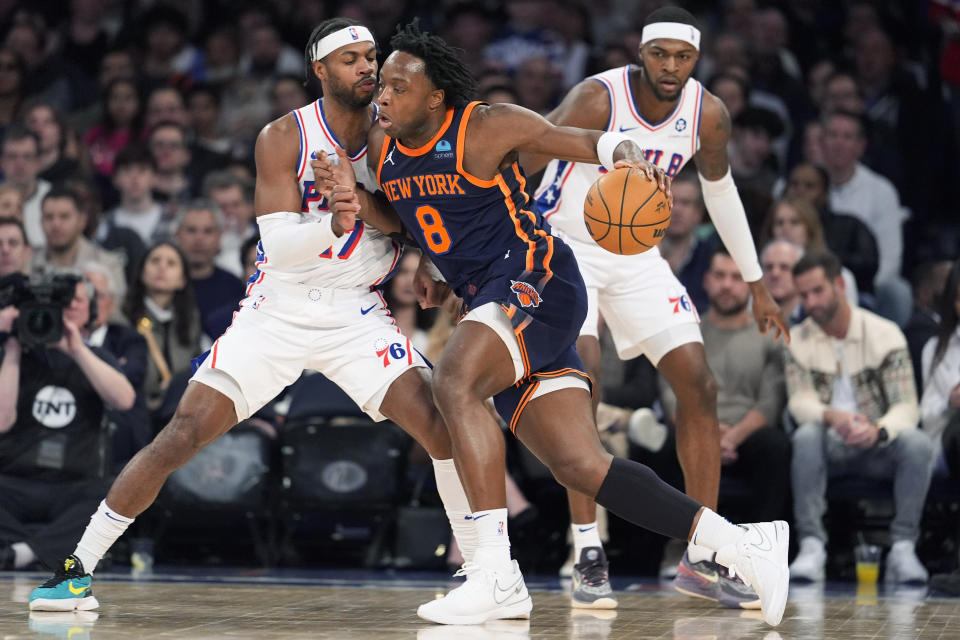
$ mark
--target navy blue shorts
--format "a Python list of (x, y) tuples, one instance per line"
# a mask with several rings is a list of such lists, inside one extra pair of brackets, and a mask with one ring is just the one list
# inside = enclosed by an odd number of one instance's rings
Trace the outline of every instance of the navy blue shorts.
[(521, 413), (542, 379), (573, 375), (583, 378), (590, 385), (590, 379), (576, 350), (576, 342), (587, 312), (586, 290), (572, 250), (558, 238), (554, 238), (554, 254), (548, 264), (549, 271), (526, 270), (522, 253), (518, 258), (500, 261), (489, 269), (483, 283), (475, 286), (468, 283), (468, 291), (476, 290), (475, 295), (465, 295), (464, 313), (491, 302), (500, 304), (510, 319), (520, 348), (524, 371), (520, 380), (494, 397), (496, 409), (513, 431)]

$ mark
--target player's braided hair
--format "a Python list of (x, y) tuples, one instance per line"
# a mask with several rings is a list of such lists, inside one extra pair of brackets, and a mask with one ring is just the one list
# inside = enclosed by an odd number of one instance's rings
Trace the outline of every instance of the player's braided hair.
[(353, 19), (339, 17), (326, 20), (319, 24), (311, 33), (304, 50), (305, 76), (304, 86), (312, 79), (313, 58), (312, 58), (314, 46), (324, 37), (341, 29), (351, 26), (361, 26), (361, 23)]
[(428, 32), (422, 32), (419, 27), (419, 20), (415, 19), (410, 23), (398, 28), (390, 43), (393, 50), (406, 52), (423, 60), (425, 65), (425, 73), (436, 88), (444, 91), (444, 103), (457, 109), (464, 106), (474, 97), (477, 83), (468, 69), (457, 54), (458, 50), (448, 44), (441, 38)]

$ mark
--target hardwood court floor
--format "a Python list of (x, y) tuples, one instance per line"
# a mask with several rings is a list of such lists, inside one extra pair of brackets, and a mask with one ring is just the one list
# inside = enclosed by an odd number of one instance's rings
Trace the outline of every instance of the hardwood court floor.
[(96, 614), (28, 614), (26, 601), (31, 589), (46, 577), (38, 574), (0, 574), (0, 639), (61, 638), (66, 640), (148, 638), (298, 638), (457, 640), (518, 640), (524, 638), (599, 640), (629, 638), (657, 638), (677, 640), (755, 639), (760, 640), (834, 638), (844, 640), (879, 638), (960, 639), (960, 600), (927, 598), (925, 588), (886, 593), (868, 589), (857, 592), (853, 585), (793, 589), (782, 624), (774, 630), (764, 624), (757, 613), (717, 609), (709, 602), (688, 598), (654, 583), (618, 582), (620, 607), (615, 613), (599, 614), (572, 611), (556, 580), (527, 580), (535, 603), (531, 621), (502, 621), (476, 627), (446, 627), (428, 624), (416, 617), (416, 607), (447, 587), (442, 576), (363, 572), (328, 572), (292, 575), (275, 572), (190, 573), (135, 580), (119, 575), (98, 575), (94, 588), (102, 606)]

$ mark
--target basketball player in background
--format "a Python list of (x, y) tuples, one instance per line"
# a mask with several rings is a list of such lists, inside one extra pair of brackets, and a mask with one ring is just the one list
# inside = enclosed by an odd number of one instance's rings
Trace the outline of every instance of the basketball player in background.
[[(735, 526), (662, 481), (647, 466), (610, 456), (600, 444), (590, 398), (590, 384), (574, 345), (587, 310), (586, 292), (573, 255), (563, 241), (553, 237), (540, 216), (526, 209), (525, 179), (516, 160), (522, 150), (612, 168), (628, 166), (658, 180), (665, 191), (667, 182), (642, 159), (640, 147), (622, 134), (554, 126), (536, 113), (510, 104), (487, 105), (469, 101), (475, 90), (474, 80), (454, 49), (434, 35), (422, 33), (415, 23), (399, 29), (380, 75), (379, 120), (368, 141), (370, 166), (393, 208), (355, 188), (356, 177), (344, 151), (340, 150), (331, 207), (394, 220), (377, 222), (380, 229), (407, 229), (464, 304), (463, 315), (436, 365), (432, 387), (437, 406), (449, 428), (458, 471), (470, 502), (477, 543), (473, 561), (464, 563), (465, 584), (417, 609), (419, 617), (443, 624), (479, 624), (495, 618), (529, 617), (532, 604), (517, 563), (510, 556), (504, 481), (504, 441), (495, 420), (487, 412), (485, 401), (492, 396), (498, 411), (515, 435), (542, 461), (565, 487), (590, 496), (626, 520), (671, 537), (693, 539), (715, 551), (718, 563), (733, 567), (758, 589), (766, 622), (775, 626), (781, 621), (789, 577), (786, 565), (788, 526), (783, 522)], [(429, 301), (433, 279), (420, 273)]]
[(376, 44), (369, 30), (351, 19), (326, 20), (312, 34), (305, 51), (306, 64), (321, 81), (324, 98), (279, 118), (262, 129), (256, 144), (257, 179), (255, 205), (261, 236), (256, 273), (250, 278), (247, 294), (229, 329), (217, 340), (194, 375), (170, 423), (126, 465), (88, 525), (76, 549), (50, 579), (30, 595), (31, 610), (89, 610), (99, 606), (91, 590), (91, 573), (106, 551), (136, 517), (153, 502), (169, 474), (189, 461), (200, 449), (255, 412), (309, 368), (321, 372), (338, 385), (375, 420), (391, 419), (414, 437), (433, 457), (438, 490), (465, 558), (471, 560), (474, 547), (469, 505), (455, 469), (448, 432), (432, 401), (425, 362), (398, 330), (379, 292), (370, 290), (390, 276), (400, 259), (401, 246), (351, 213), (332, 213), (316, 188), (309, 155), (332, 153), (341, 146), (347, 149), (359, 182), (373, 189), (376, 180), (366, 167), (366, 139), (377, 112), (372, 102), (377, 78)]
[[(677, 397), (677, 450), (688, 496), (713, 509), (717, 506), (721, 465), (720, 432), (716, 411), (716, 383), (707, 364), (695, 306), (656, 246), (640, 255), (620, 256), (602, 249), (590, 238), (583, 220), (583, 204), (588, 189), (607, 169), (597, 164), (551, 160), (544, 155), (522, 154), (519, 162), (527, 174), (534, 174), (550, 162), (535, 196), (541, 213), (574, 251), (588, 291), (588, 312), (576, 348), (598, 386), (601, 356), (598, 334), (598, 315), (602, 315), (622, 360), (645, 355), (668, 381)], [(547, 119), (554, 124), (620, 132), (644, 148), (644, 157), (672, 178), (691, 158), (696, 164), (707, 211), (750, 289), (753, 299), (753, 313), (761, 333), (773, 327), (789, 341), (787, 324), (765, 286), (744, 209), (731, 176), (726, 150), (732, 128), (725, 105), (691, 76), (699, 54), (700, 32), (692, 15), (681, 8), (665, 7), (651, 13), (644, 24), (638, 64), (612, 69), (589, 78), (574, 87)], [(711, 551), (690, 542), (681, 561), (674, 584), (678, 590), (732, 607), (755, 608), (760, 605), (753, 590), (715, 563)], [(591, 575), (606, 575), (607, 562), (597, 530), (595, 502), (569, 491), (574, 549), (574, 605), (578, 601), (577, 588)], [(593, 393), (595, 406), (601, 394)]]

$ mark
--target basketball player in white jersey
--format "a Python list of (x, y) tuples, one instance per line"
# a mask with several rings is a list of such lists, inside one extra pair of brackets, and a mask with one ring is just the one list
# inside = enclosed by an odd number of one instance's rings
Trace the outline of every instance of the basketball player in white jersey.
[(465, 557), (475, 549), (469, 504), (454, 467), (448, 430), (433, 405), (425, 361), (396, 326), (376, 285), (387, 279), (400, 260), (401, 246), (357, 218), (354, 212), (332, 214), (316, 185), (309, 159), (316, 154), (334, 154), (337, 147), (345, 148), (360, 184), (376, 187), (365, 158), (367, 134), (377, 115), (372, 103), (377, 77), (376, 45), (370, 31), (353, 20), (339, 18), (323, 22), (310, 37), (305, 54), (307, 64), (322, 83), (324, 98), (271, 122), (261, 131), (256, 144), (257, 181), (255, 203), (262, 239), (258, 248), (257, 272), (250, 278), (247, 294), (227, 331), (215, 342), (192, 379), (171, 422), (125, 466), (89, 524), (76, 549), (50, 579), (30, 595), (31, 610), (89, 610), (99, 606), (92, 594), (90, 574), (106, 551), (134, 519), (153, 502), (169, 474), (189, 461), (201, 448), (255, 412), (308, 369), (316, 369), (337, 384), (375, 420), (390, 418), (420, 442), (433, 458), (438, 489)]
[[(677, 447), (688, 495), (711, 508), (717, 508), (721, 462), (719, 425), (716, 414), (716, 383), (706, 361), (696, 311), (687, 293), (656, 248), (635, 256), (621, 256), (605, 251), (591, 239), (583, 221), (583, 205), (587, 190), (605, 170), (601, 166), (552, 160), (535, 195), (542, 214), (573, 249), (587, 287), (589, 308), (576, 348), (596, 382), (599, 372), (598, 314), (604, 318), (622, 360), (645, 354), (670, 384), (677, 397)], [(765, 287), (745, 213), (730, 172), (726, 150), (731, 130), (730, 116), (722, 103), (691, 76), (699, 54), (700, 34), (693, 16), (682, 8), (668, 7), (653, 11), (645, 21), (638, 64), (609, 70), (578, 83), (547, 118), (555, 124), (616, 132), (636, 142), (645, 152), (646, 159), (673, 177), (692, 158), (697, 167), (706, 206), (718, 233), (751, 289), (754, 315), (762, 333), (772, 326), (789, 338), (786, 322)], [(575, 559), (573, 605), (580, 606), (608, 589), (606, 560), (596, 526), (596, 505), (591, 499), (569, 491)], [(675, 586), (682, 591), (733, 607), (760, 608), (754, 591), (713, 562), (712, 553), (691, 543), (679, 566)], [(529, 176), (543, 168), (548, 158), (521, 155), (521, 165)]]

